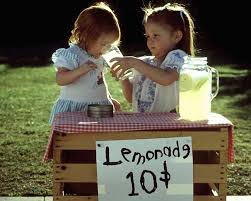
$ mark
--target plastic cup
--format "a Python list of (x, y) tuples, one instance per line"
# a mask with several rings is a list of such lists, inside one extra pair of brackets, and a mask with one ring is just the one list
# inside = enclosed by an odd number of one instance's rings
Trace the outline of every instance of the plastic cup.
[[(118, 47), (113, 47), (112, 49), (103, 55), (102, 55), (104, 59), (107, 63), (110, 68), (112, 67), (110, 66), (112, 66), (114, 62), (110, 62), (111, 59), (117, 57), (123, 57), (123, 55), (119, 49)], [(121, 80), (123, 80), (131, 76), (132, 74), (133, 73), (129, 70), (127, 70), (123, 75), (118, 78)], [(118, 75), (120, 72), (121, 71), (118, 71)]]

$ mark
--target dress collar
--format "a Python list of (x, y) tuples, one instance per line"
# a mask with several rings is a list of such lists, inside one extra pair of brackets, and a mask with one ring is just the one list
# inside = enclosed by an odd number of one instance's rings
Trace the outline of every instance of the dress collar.
[(74, 46), (75, 47), (82, 53), (93, 60), (99, 60), (97, 59), (93, 56), (88, 53), (85, 49), (81, 48), (78, 44), (72, 43), (69, 44), (70, 47)]

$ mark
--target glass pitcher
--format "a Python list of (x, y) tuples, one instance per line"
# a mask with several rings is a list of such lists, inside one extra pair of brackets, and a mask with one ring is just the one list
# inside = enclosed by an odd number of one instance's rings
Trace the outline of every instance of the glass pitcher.
[[(184, 119), (193, 121), (204, 120), (208, 120), (209, 114), (211, 111), (211, 101), (217, 96), (219, 89), (219, 75), (217, 70), (207, 65), (207, 57), (195, 57), (187, 56), (183, 65), (180, 73), (179, 86), (180, 91), (179, 94), (179, 112), (181, 119)], [(212, 94), (212, 74), (215, 73), (216, 83), (216, 90), (214, 94)]]

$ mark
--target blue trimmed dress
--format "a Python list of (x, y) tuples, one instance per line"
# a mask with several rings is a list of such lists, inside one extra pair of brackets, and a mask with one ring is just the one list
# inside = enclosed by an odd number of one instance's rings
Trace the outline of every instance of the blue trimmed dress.
[(96, 59), (87, 53), (86, 51), (75, 44), (70, 44), (69, 48), (61, 48), (56, 50), (52, 55), (52, 60), (56, 69), (62, 67), (63, 67), (69, 70), (73, 70), (79, 67), (80, 65), (85, 63), (89, 60), (93, 62), (97, 65), (97, 68), (88, 72), (72, 83), (61, 87), (60, 95), (54, 104), (52, 108), (51, 114), (49, 119), (49, 123), (52, 124), (54, 117), (59, 113), (63, 112), (67, 112), (86, 111), (88, 104), (112, 104), (104, 77), (103, 73), (104, 69), (104, 66), (108, 66), (102, 57)]
[[(175, 109), (178, 104), (179, 98), (179, 83), (180, 82), (176, 81), (169, 85), (165, 86), (159, 84), (149, 79), (142, 74), (134, 70), (134, 75), (131, 81), (133, 85), (132, 106), (134, 112), (169, 112)], [(188, 55), (183, 51), (178, 49), (169, 52), (164, 60), (160, 66), (160, 68), (164, 70), (173, 69), (179, 73), (184, 63), (184, 56)], [(153, 56), (145, 56), (140, 58), (145, 62), (157, 68), (157, 63)]]

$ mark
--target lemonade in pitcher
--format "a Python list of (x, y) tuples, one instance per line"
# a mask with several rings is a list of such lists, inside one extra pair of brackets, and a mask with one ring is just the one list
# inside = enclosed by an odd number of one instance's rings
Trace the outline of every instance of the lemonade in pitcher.
[[(185, 58), (185, 62), (180, 73), (180, 80), (179, 85), (180, 89), (179, 98), (179, 112), (181, 119), (191, 120), (192, 121), (203, 120), (207, 120), (211, 111), (211, 103), (212, 99), (216, 96), (218, 92), (219, 78), (217, 70), (207, 65), (207, 57), (191, 57), (189, 56)], [(212, 73), (216, 73), (217, 83), (217, 88), (215, 94), (212, 94)]]

